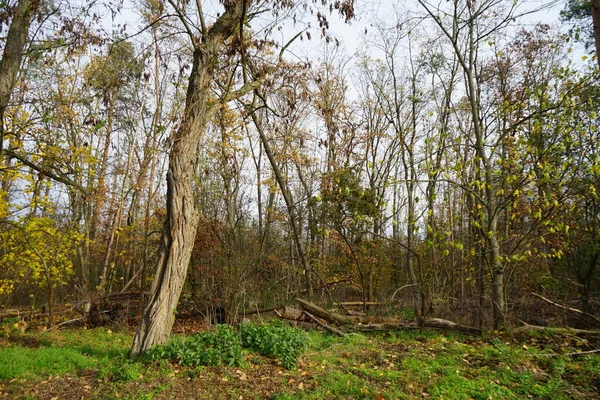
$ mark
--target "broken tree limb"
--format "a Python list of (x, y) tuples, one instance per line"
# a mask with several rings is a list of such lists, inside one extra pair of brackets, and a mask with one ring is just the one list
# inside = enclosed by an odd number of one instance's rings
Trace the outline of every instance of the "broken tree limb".
[(423, 324), (418, 324), (417, 322), (405, 323), (384, 323), (362, 324), (355, 325), (350, 329), (357, 331), (385, 331), (401, 329), (419, 329), (428, 328), (444, 330), (450, 330), (472, 335), (481, 336), (482, 332), (480, 329), (455, 323), (451, 321), (437, 318), (431, 318), (423, 320)]
[(522, 321), (519, 321), (524, 325), (514, 330), (515, 332), (532, 331), (538, 331), (547, 332), (553, 334), (576, 335), (583, 335), (600, 336), (600, 331), (580, 329), (573, 328), (567, 327), (548, 327), (544, 326), (532, 325), (526, 323)]
[(84, 320), (84, 317), (79, 317), (81, 318), (77, 318), (66, 321), (63, 322), (46, 329), (42, 332), (45, 333), (58, 328), (65, 325), (71, 324), (76, 322), (80, 322)]
[(279, 310), (285, 308), (285, 306), (275, 306), (277, 307), (272, 307), (260, 309), (250, 310), (246, 310), (244, 313), (244, 315), (251, 315), (265, 313), (278, 311)]
[(423, 321), (423, 326), (431, 328), (443, 329), (448, 330), (455, 330), (460, 332), (478, 335), (482, 335), (482, 330), (478, 328), (473, 327), (459, 324), (452, 321), (447, 320), (439, 318), (428, 318)]
[(377, 302), (363, 302), (357, 301), (359, 302), (339, 302), (334, 304), (344, 307), (361, 307), (365, 305), (370, 306), (380, 306), (387, 305), (387, 303)]
[(352, 330), (361, 331), (375, 331), (401, 329), (410, 328), (408, 329), (431, 328), (457, 331), (469, 334), (478, 335), (482, 335), (482, 330), (480, 329), (455, 323), (451, 321), (439, 318), (426, 318), (421, 325), (415, 322), (404, 324), (405, 323), (389, 322), (365, 323), (364, 319), (362, 322), (358, 319), (328, 311), (310, 302), (297, 298), (296, 301), (306, 313), (322, 319), (331, 324), (336, 324)]
[(307, 311), (303, 311), (304, 315), (306, 316), (313, 322), (317, 325), (330, 332), (338, 336), (342, 337), (346, 336), (346, 334), (339, 330), (332, 327), (320, 321), (315, 317)]
[(532, 292), (531, 293), (531, 294), (541, 299), (550, 304), (562, 309), (577, 313), (581, 315), (583, 315), (595, 320), (595, 321), (600, 322), (600, 318), (598, 317), (575, 308), (570, 307), (554, 302), (536, 293)]
[(395, 300), (394, 299), (397, 293), (403, 289), (410, 287), (416, 286), (418, 284), (407, 284), (395, 290), (395, 291), (391, 297), (391, 300)]
[(330, 323), (334, 323), (340, 325), (351, 325), (356, 322), (353, 318), (341, 315), (336, 313), (330, 312), (314, 304), (299, 298), (294, 299), (303, 309), (311, 314), (316, 316)]

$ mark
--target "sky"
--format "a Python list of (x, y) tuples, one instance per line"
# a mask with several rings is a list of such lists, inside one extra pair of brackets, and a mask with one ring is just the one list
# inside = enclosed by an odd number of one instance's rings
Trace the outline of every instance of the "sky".
[[(373, 33), (376, 26), (382, 23), (390, 23), (398, 19), (403, 15), (418, 17), (424, 15), (424, 10), (416, 0), (355, 0), (356, 18), (349, 23), (342, 21), (335, 12), (327, 17), (330, 24), (330, 32), (338, 41), (348, 55), (352, 55), (365, 48), (365, 39), (369, 40), (369, 32)], [(309, 42), (303, 34), (303, 41), (297, 40), (290, 48), (294, 56), (302, 58), (307, 57), (316, 59), (323, 48), (315, 16), (305, 15), (295, 24), (290, 20), (283, 22), (282, 29), (274, 31), (273, 37), (280, 42), (285, 43), (309, 25), (312, 38)], [(527, 16), (524, 20), (525, 24), (534, 25), (539, 22), (551, 23), (559, 21), (560, 11), (564, 8), (565, 0), (526, 0), (522, 9), (552, 5), (552, 7), (535, 14)], [(125, 0), (122, 11), (113, 22), (107, 17), (106, 29), (110, 31), (110, 24), (114, 25), (128, 23), (127, 34), (132, 35), (144, 26), (136, 6), (137, 0)], [(210, 21), (222, 7), (213, 0), (204, 2), (204, 10)], [(272, 20), (270, 15), (254, 20), (251, 26), (255, 29)], [(431, 5), (444, 4), (448, 0), (430, 0)]]

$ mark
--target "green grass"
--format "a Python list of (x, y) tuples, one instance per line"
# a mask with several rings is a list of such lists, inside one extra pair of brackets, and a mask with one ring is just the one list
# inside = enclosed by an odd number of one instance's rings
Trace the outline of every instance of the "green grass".
[[(500, 337), (476, 338), (442, 334), (434, 331), (398, 331), (375, 335), (352, 334), (342, 338), (314, 331), (307, 334), (307, 347), (300, 358), (296, 369), (290, 370), (281, 367), (280, 361), (248, 351), (242, 366), (230, 367), (223, 365), (213, 367), (177, 365), (173, 360), (151, 361), (147, 359), (131, 361), (126, 358), (132, 338), (130, 334), (112, 332), (104, 329), (19, 335), (9, 339), (10, 345), (0, 346), (0, 383), (27, 386), (47, 378), (70, 374), (74, 376), (91, 373), (96, 390), (95, 398), (103, 398), (102, 392), (123, 398), (149, 398), (166, 389), (183, 388), (182, 397), (196, 393), (201, 385), (206, 395), (198, 398), (211, 398), (209, 393), (247, 397), (281, 399), (411, 399), (424, 397), (449, 399), (596, 398), (600, 384), (600, 354), (572, 356), (561, 354), (594, 348), (586, 342), (562, 338)], [(272, 383), (266, 387), (259, 385), (265, 380)], [(237, 378), (243, 374), (248, 377), (241, 381)]]
[(81, 330), (22, 335), (16, 338), (15, 345), (8, 347), (0, 347), (0, 380), (44, 378), (50, 376), (90, 369), (98, 370), (100, 374), (108, 375), (111, 370), (122, 372), (131, 339), (127, 334), (115, 333), (105, 329), (97, 329), (95, 330)]

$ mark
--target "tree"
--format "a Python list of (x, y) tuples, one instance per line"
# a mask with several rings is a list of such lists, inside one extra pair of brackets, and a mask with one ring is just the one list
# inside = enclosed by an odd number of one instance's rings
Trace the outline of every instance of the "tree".
[(2, 57), (0, 60), (0, 159), (3, 155), (4, 131), (4, 122), (5, 112), (9, 102), (11, 94), (16, 83), (18, 74), (21, 66), (26, 45), (29, 37), (28, 32), (30, 24), (40, 4), (39, 0), (19, 0), (14, 8), (11, 22), (4, 46)]
[[(171, 139), (172, 147), (170, 152), (167, 179), (167, 215), (162, 235), (158, 262), (150, 292), (150, 298), (139, 325), (130, 354), (133, 357), (140, 355), (154, 345), (166, 343), (174, 321), (174, 314), (186, 275), (199, 219), (192, 186), (192, 176), (196, 159), (197, 145), (209, 122), (224, 103), (240, 97), (257, 88), (265, 77), (255, 76), (236, 89), (226, 90), (219, 100), (211, 98), (211, 89), (219, 63), (219, 57), (222, 52), (237, 50), (237, 46), (244, 43), (243, 28), (255, 14), (249, 12), (254, 1), (235, 0), (223, 2), (224, 12), (218, 16), (212, 26), (207, 26), (201, 0), (195, 3), (200, 27), (199, 32), (193, 32), (187, 13), (174, 2), (170, 1), (187, 32), (193, 48), (192, 67), (187, 91), (185, 108), (181, 123)], [(347, 0), (336, 4), (336, 8), (349, 20), (353, 15), (353, 1)], [(273, 9), (280, 10), (293, 6), (289, 2), (274, 2)]]
[[(218, 110), (221, 103), (212, 101), (210, 97), (210, 90), (221, 51), (228, 46), (227, 40), (236, 35), (247, 18), (248, 8), (244, 2), (236, 1), (225, 6), (225, 11), (209, 29), (205, 24), (202, 9), (197, 9), (202, 24), (199, 41), (192, 32), (188, 30), (194, 49), (192, 67), (182, 122), (172, 138), (173, 145), (170, 153), (167, 177), (167, 217), (163, 228), (158, 261), (150, 292), (150, 299), (143, 313), (130, 354), (133, 357), (140, 355), (156, 344), (164, 344), (168, 340), (175, 316), (175, 311), (185, 279), (198, 224), (199, 217), (192, 186), (197, 144), (211, 118)], [(190, 29), (181, 9), (175, 5), (176, 10), (181, 14), (184, 25)]]
[[(587, 48), (593, 43), (595, 46), (596, 60), (600, 68), (600, 0), (569, 0), (565, 8), (561, 14), (563, 20), (572, 22), (577, 26), (574, 38), (583, 40)], [(579, 30), (583, 31), (585, 37), (581, 38)], [(592, 23), (590, 24), (590, 18)]]
[(0, 279), (0, 294), (10, 292), (16, 284), (26, 280), (36, 286), (46, 290), (48, 310), (48, 326), (54, 326), (54, 312), (57, 288), (68, 284), (69, 279), (74, 272), (72, 262), (78, 242), (82, 239), (82, 235), (73, 228), (59, 228), (55, 221), (47, 217), (40, 218), (34, 217), (24, 220), (10, 230), (1, 232), (0, 237), (4, 246), (4, 251), (0, 258), (0, 264), (5, 272), (11, 271), (12, 279)]

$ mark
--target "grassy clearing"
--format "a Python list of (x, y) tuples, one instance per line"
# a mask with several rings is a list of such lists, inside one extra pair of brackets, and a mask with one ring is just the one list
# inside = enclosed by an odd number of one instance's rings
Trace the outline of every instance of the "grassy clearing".
[(126, 356), (131, 340), (130, 333), (116, 333), (105, 329), (65, 331), (42, 334), (12, 335), (0, 343), (0, 390), (15, 398), (123, 398), (138, 399), (161, 398), (196, 398), (347, 399), (394, 399), (439, 398), (447, 399), (598, 398), (600, 383), (600, 355), (596, 353), (581, 355), (575, 353), (591, 349), (599, 345), (575, 337), (535, 336), (475, 338), (424, 331), (401, 331), (369, 336), (356, 334), (341, 338), (318, 332), (308, 334), (308, 346), (294, 370), (283, 368), (279, 360), (263, 356), (255, 351), (245, 350), (243, 366), (181, 366), (174, 360), (127, 360)]
[(0, 380), (25, 379), (33, 380), (50, 376), (74, 372), (89, 369), (95, 369), (102, 373), (118, 364), (124, 362), (131, 339), (128, 334), (116, 333), (106, 329), (97, 329), (95, 330), (79, 330), (56, 332), (51, 332), (44, 334), (29, 334), (10, 337), (11, 346), (0, 347)]

